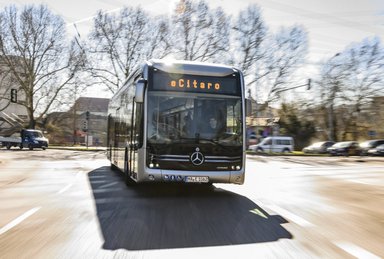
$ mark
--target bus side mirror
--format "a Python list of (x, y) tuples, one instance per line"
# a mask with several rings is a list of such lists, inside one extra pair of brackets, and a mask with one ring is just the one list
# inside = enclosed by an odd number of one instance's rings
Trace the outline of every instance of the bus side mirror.
[(142, 79), (141, 79), (137, 81), (136, 85), (135, 98), (135, 102), (138, 103), (143, 103), (144, 101), (144, 97), (146, 82), (146, 80)]

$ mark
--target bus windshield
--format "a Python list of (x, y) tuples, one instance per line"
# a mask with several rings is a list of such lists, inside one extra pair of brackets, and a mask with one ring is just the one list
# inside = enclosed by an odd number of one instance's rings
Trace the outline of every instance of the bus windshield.
[(241, 98), (239, 97), (212, 95), (201, 95), (197, 94), (186, 97), (182, 94), (178, 93), (162, 92), (149, 92), (148, 97), (148, 126), (147, 131), (149, 144), (194, 143), (212, 143), (227, 146), (243, 146), (241, 118), (242, 118)]

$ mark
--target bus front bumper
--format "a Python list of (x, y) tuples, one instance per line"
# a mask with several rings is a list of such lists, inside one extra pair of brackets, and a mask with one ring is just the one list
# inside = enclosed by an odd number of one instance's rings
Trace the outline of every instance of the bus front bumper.
[(138, 182), (169, 182), (192, 183), (223, 183), (244, 184), (244, 169), (236, 171), (188, 171), (170, 170), (156, 169), (146, 168), (145, 173), (143, 179), (138, 179)]

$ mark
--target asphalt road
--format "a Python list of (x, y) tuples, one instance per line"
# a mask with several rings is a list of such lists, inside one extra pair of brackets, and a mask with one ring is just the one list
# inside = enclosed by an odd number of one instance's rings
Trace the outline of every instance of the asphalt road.
[(234, 185), (216, 184), (212, 187), (189, 185), (149, 184), (127, 188), (120, 174), (111, 170), (103, 152), (93, 152), (58, 150), (33, 151), (6, 150), (0, 149), (0, 258), (357, 258), (384, 258), (384, 158), (356, 157), (341, 158), (329, 157), (273, 157), (249, 156), (247, 160), (246, 183), (240, 186)]

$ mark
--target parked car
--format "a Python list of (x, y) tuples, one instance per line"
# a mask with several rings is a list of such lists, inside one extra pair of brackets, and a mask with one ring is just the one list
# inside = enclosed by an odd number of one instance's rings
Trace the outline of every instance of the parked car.
[(384, 139), (377, 139), (375, 140), (371, 140), (365, 141), (359, 144), (359, 148), (361, 156), (362, 155), (366, 155), (370, 154), (367, 152), (371, 149), (373, 149), (380, 145), (384, 144)]
[(249, 149), (256, 152), (267, 152), (265, 153), (272, 152), (281, 152), (285, 153), (292, 152), (294, 147), (294, 142), (292, 137), (284, 136), (271, 136), (263, 139), (259, 144), (253, 145), (250, 146)]
[(371, 155), (384, 156), (384, 144), (380, 145), (379, 145), (374, 148), (368, 150), (368, 154)]
[(327, 149), (328, 153), (335, 156), (340, 155), (348, 156), (353, 155), (358, 155), (360, 154), (358, 142), (354, 141), (345, 141), (343, 142), (338, 142), (333, 145)]
[(309, 146), (303, 148), (303, 152), (305, 153), (322, 154), (327, 153), (327, 148), (331, 147), (331, 146), (336, 143), (332, 141), (321, 141), (323, 142), (318, 142), (314, 143)]
[(251, 133), (248, 139), (248, 146), (255, 145), (259, 142), (258, 141), (256, 134), (252, 133)]

